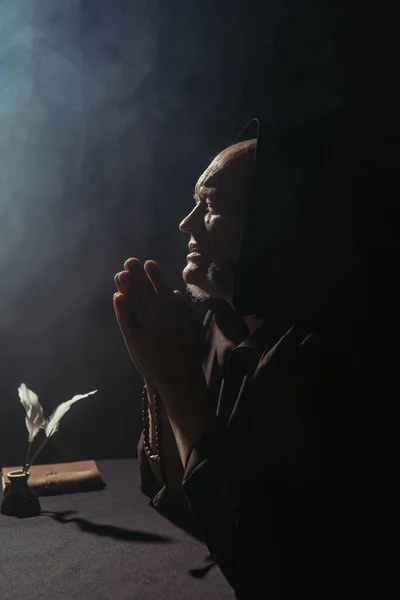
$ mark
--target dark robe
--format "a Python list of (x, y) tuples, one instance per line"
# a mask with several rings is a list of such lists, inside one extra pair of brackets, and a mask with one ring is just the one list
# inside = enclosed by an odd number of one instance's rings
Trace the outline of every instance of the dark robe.
[[(341, 304), (332, 306), (317, 318), (299, 323), (267, 323), (250, 335), (244, 321), (225, 302), (216, 301), (206, 317), (208, 351), (204, 371), (218, 414), (219, 431), (200, 440), (194, 445), (185, 467), (183, 486), (192, 512), (211, 554), (240, 598), (373, 598), (373, 583), (384, 573), (381, 518), (377, 488), (374, 404), (377, 392), (376, 358), (371, 352), (372, 331), (365, 327), (365, 314), (351, 312)], [(142, 462), (142, 489), (152, 496), (159, 490), (139, 445)]]

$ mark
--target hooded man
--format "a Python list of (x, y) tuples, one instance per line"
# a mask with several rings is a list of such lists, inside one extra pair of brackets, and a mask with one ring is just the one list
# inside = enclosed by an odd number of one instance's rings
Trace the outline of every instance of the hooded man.
[[(317, 186), (317, 177), (307, 179), (307, 163), (302, 163), (303, 191), (293, 200), (282, 165), (293, 167), (293, 180), (298, 176), (301, 151), (294, 158), (292, 140), (274, 146), (272, 153), (263, 131), (257, 138), (233, 144), (218, 155), (199, 179), (194, 190), (194, 206), (179, 228), (189, 236), (189, 256), (182, 276), (193, 299), (208, 301), (210, 309), (202, 325), (184, 297), (169, 285), (156, 262), (129, 259), (115, 279), (119, 292), (113, 297), (117, 318), (134, 365), (145, 379), (149, 396), (150, 421), (139, 445), (142, 471), (142, 489), (162, 506), (160, 488), (183, 508), (179, 493), (181, 488), (206, 544), (239, 598), (365, 598), (380, 567), (376, 561), (377, 526), (370, 483), (375, 481), (373, 471), (374, 400), (376, 396), (376, 365), (366, 298), (367, 278), (355, 251), (351, 218), (343, 219), (343, 202), (331, 203), (337, 189), (337, 172), (329, 190)], [(327, 174), (319, 168), (320, 180), (326, 186)], [(319, 151), (312, 155), (321, 162)]]

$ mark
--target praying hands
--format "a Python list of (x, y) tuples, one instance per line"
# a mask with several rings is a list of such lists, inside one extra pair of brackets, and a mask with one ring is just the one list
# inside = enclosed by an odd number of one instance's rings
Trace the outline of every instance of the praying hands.
[(215, 428), (216, 418), (209, 396), (202, 368), (204, 353), (204, 327), (193, 309), (178, 291), (172, 289), (157, 263), (148, 260), (143, 266), (137, 258), (131, 258), (125, 262), (125, 269), (114, 277), (118, 292), (114, 296), (114, 307), (119, 325), (132, 361), (136, 368), (146, 381), (158, 389), (173, 430), (183, 464), (192, 445), (199, 437)]

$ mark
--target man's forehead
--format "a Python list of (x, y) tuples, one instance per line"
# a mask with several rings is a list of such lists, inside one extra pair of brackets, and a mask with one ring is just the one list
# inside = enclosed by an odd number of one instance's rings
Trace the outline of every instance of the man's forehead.
[(213, 175), (212, 176), (208, 176), (204, 173), (203, 173), (197, 182), (195, 188), (195, 193), (199, 192), (202, 188), (211, 187), (215, 186), (217, 182), (217, 178)]
[(196, 194), (202, 187), (215, 187), (221, 181), (221, 177), (223, 174), (223, 165), (219, 164), (214, 164), (214, 160), (207, 168), (199, 178), (196, 184), (195, 189)]
[(231, 147), (217, 155), (197, 181), (195, 188), (195, 195), (199, 194), (202, 188), (218, 187), (232, 184), (233, 180), (240, 181), (245, 178), (245, 173), (250, 172), (253, 165), (254, 153), (254, 143), (252, 146), (250, 141), (245, 143), (247, 144), (243, 149), (241, 144)]

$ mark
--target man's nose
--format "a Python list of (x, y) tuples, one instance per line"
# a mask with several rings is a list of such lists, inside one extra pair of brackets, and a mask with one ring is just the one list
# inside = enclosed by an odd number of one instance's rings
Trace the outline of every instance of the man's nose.
[(182, 220), (179, 226), (179, 230), (184, 233), (190, 233), (198, 231), (201, 229), (202, 222), (202, 218), (197, 206)]

